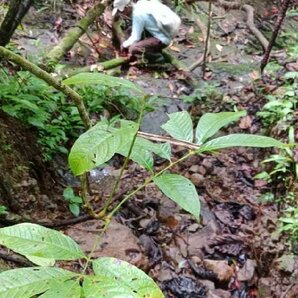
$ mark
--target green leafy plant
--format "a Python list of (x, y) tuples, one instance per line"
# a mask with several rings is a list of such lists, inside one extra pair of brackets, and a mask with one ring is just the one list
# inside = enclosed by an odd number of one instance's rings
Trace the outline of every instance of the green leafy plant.
[(6, 214), (7, 213), (7, 209), (6, 206), (2, 205), (0, 205), (0, 215)]
[(263, 171), (256, 175), (255, 174), (255, 179), (260, 179), (276, 185), (279, 183), (283, 184), (286, 191), (285, 195), (281, 197), (280, 196), (276, 196), (272, 193), (266, 193), (261, 196), (261, 201), (275, 201), (281, 203), (292, 202), (291, 197), (292, 190), (294, 183), (298, 177), (298, 163), (295, 154), (297, 146), (295, 142), (295, 132), (293, 127), (291, 126), (289, 130), (288, 136), (289, 142), (288, 146), (280, 149), (278, 153), (270, 156), (262, 162), (263, 165), (267, 165), (268, 170)]
[[(41, 145), (43, 149), (43, 155), (45, 160), (51, 160), (56, 153), (68, 154), (68, 142), (73, 139), (78, 137), (84, 127), (76, 107), (72, 106), (63, 94), (57, 92), (41, 80), (24, 71), (19, 72), (13, 76), (9, 76), (5, 71), (1, 69), (0, 76), (0, 94), (1, 100), (0, 107), (3, 111), (20, 120), (37, 128), (39, 136), (38, 141)], [(89, 113), (97, 118), (105, 110), (110, 111), (112, 115), (121, 115), (133, 119), (137, 118), (140, 108), (140, 98), (129, 91), (129, 85), (123, 83), (130, 81), (118, 79), (120, 84), (114, 83), (112, 87), (106, 83), (109, 80), (113, 81), (111, 76), (105, 75), (101, 75), (101, 84), (92, 84), (93, 80), (89, 80), (89, 86), (84, 86), (84, 80), (81, 80), (75, 85), (80, 86), (80, 92), (83, 97)], [(65, 84), (71, 84), (71, 79), (65, 80)], [(74, 77), (80, 80), (81, 74)], [(147, 109), (152, 109), (152, 105), (148, 105)], [(131, 83), (134, 89), (136, 91), (136, 87)]]
[[(74, 144), (69, 155), (69, 164), (72, 171), (75, 175), (82, 175), (94, 168), (108, 161), (117, 153), (129, 158), (136, 162), (151, 172), (151, 177), (142, 185), (138, 187), (136, 191), (140, 190), (153, 181), (163, 193), (178, 204), (183, 209), (189, 212), (199, 221), (200, 211), (200, 203), (198, 195), (194, 186), (191, 181), (179, 175), (168, 172), (171, 167), (176, 164), (195, 154), (236, 146), (270, 147), (274, 146), (279, 147), (284, 147), (283, 143), (271, 138), (261, 136), (241, 134), (229, 135), (209, 140), (221, 128), (245, 115), (245, 111), (237, 112), (207, 113), (201, 117), (195, 130), (193, 130), (193, 124), (190, 116), (186, 111), (174, 113), (169, 115), (170, 120), (161, 127), (174, 139), (168, 139), (158, 138), (165, 144), (155, 144), (148, 140), (144, 139), (142, 133), (137, 136), (138, 132), (138, 125), (132, 121), (120, 120), (117, 126), (110, 125), (105, 122), (100, 122), (81, 136)], [(171, 156), (170, 143), (178, 143), (190, 149), (188, 153), (177, 161), (171, 163)], [(153, 164), (153, 153), (169, 160), (169, 165), (155, 174)], [(124, 198), (123, 202), (113, 211), (113, 215), (122, 204), (132, 196), (135, 192)], [(107, 205), (104, 211), (106, 213)]]
[(70, 187), (68, 187), (64, 190), (63, 195), (64, 199), (68, 202), (71, 213), (75, 216), (79, 216), (80, 212), (80, 209), (83, 202), (81, 197), (75, 195), (73, 189)]
[[(17, 297), (28, 298), (40, 295), (39, 297), (69, 297), (76, 298), (109, 297), (160, 298), (164, 297), (161, 291), (151, 278), (142, 271), (128, 263), (114, 258), (107, 257), (96, 259), (91, 259), (85, 255), (77, 243), (69, 237), (57, 231), (46, 228), (35, 224), (25, 223), (0, 229), (0, 244), (28, 258), (31, 262), (42, 266), (8, 270), (0, 273), (0, 297), (4, 298)], [(85, 266), (81, 273), (74, 272), (57, 267), (50, 266), (45, 264), (60, 260), (77, 260), (79, 259), (85, 261)], [(92, 265), (93, 275), (85, 275), (90, 262)]]
[[(0, 244), (25, 256), (32, 262), (43, 267), (24, 268), (5, 271), (0, 274), (0, 283), (6, 285), (0, 288), (0, 297), (6, 297), (17, 296), (26, 298), (41, 294), (43, 298), (57, 296), (64, 297), (109, 297), (158, 298), (164, 297), (161, 291), (147, 275), (138, 269), (122, 261), (111, 258), (92, 259), (93, 253), (103, 234), (108, 228), (112, 218), (125, 202), (153, 181), (161, 191), (183, 209), (193, 215), (196, 220), (200, 221), (200, 199), (195, 187), (189, 179), (175, 173), (170, 173), (171, 168), (193, 155), (210, 152), (220, 149), (238, 146), (259, 147), (272, 147), (285, 148), (285, 144), (270, 137), (244, 134), (234, 134), (212, 138), (220, 129), (246, 115), (245, 111), (233, 112), (211, 113), (203, 114), (195, 128), (191, 118), (187, 111), (170, 114), (169, 119), (162, 127), (171, 137), (166, 137), (141, 133), (139, 129), (146, 104), (147, 96), (142, 89), (125, 80), (94, 74), (67, 79), (64, 84), (89, 84), (103, 83), (114, 88), (124, 86), (138, 95), (140, 99), (140, 110), (138, 122), (123, 120), (109, 122), (104, 120), (99, 122), (79, 137), (74, 144), (69, 155), (69, 165), (74, 175), (81, 176), (83, 202), (94, 217), (104, 219), (105, 223), (100, 233), (96, 238), (93, 249), (89, 255), (85, 256), (78, 245), (70, 238), (58, 232), (37, 225), (23, 224), (0, 229)], [(93, 211), (86, 195), (85, 177), (88, 171), (109, 161), (116, 153), (125, 156), (125, 161), (111, 193), (100, 212)], [(116, 192), (125, 167), (130, 159), (149, 171), (151, 175), (147, 178), (145, 182), (128, 194), (111, 210), (111, 204), (113, 196)], [(86, 262), (82, 272), (77, 273), (52, 266), (56, 260), (75, 260), (82, 259)], [(172, 144), (184, 146), (188, 150), (185, 155), (172, 162), (171, 149)], [(168, 160), (168, 164), (161, 170), (155, 173), (153, 158), (153, 153)], [(90, 263), (95, 275), (85, 275)], [(68, 190), (69, 199), (74, 195)], [(155, 143), (150, 140), (159, 141)]]
[(223, 96), (218, 90), (219, 84), (215, 83), (205, 82), (203, 82), (201, 86), (195, 90), (192, 94), (187, 96), (185, 95), (181, 97), (182, 100), (187, 103), (205, 103), (208, 101), (213, 101), (222, 100)]
[(282, 232), (287, 233), (291, 239), (296, 240), (297, 242), (298, 236), (298, 208), (296, 207), (291, 206), (284, 210), (283, 214), (284, 215), (279, 218), (280, 224), (280, 226), (279, 231)]

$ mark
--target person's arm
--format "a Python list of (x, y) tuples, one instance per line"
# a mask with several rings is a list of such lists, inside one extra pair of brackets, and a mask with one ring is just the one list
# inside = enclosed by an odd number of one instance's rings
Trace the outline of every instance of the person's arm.
[(144, 30), (144, 22), (143, 17), (142, 17), (138, 15), (133, 15), (132, 24), (132, 31), (131, 35), (127, 40), (123, 42), (122, 46), (123, 48), (127, 48), (133, 44), (135, 42), (141, 40), (141, 37)]

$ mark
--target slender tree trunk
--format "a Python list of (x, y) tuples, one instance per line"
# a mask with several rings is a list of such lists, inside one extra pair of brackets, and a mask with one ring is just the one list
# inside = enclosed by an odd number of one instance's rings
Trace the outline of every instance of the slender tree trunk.
[(291, 4), (292, 0), (284, 0), (280, 9), (280, 11), (277, 19), (275, 23), (275, 27), (268, 45), (260, 65), (261, 73), (263, 73), (264, 69), (266, 66), (270, 57), (270, 55), (271, 51), (279, 32), (285, 17), (288, 9)]
[(10, 0), (9, 8), (4, 20), (3, 21), (0, 28), (0, 44), (1, 46), (5, 46), (10, 40), (15, 30), (18, 26), (25, 15), (28, 11), (31, 5), (33, 4), (34, 0)]

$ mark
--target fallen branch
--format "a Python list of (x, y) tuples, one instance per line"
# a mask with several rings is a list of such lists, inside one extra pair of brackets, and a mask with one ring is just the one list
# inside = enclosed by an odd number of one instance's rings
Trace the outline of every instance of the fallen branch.
[(28, 71), (49, 84), (51, 86), (60, 91), (68, 97), (73, 100), (78, 110), (83, 123), (86, 129), (88, 129), (92, 126), (86, 109), (81, 96), (75, 91), (69, 87), (65, 85), (59, 80), (56, 79), (36, 65), (7, 49), (1, 46), (0, 47), (0, 56), (10, 61), (15, 63)]
[(7, 261), (19, 264), (20, 265), (23, 267), (30, 267), (34, 266), (34, 264), (28, 260), (21, 256), (14, 254), (12, 256), (11, 252), (5, 252), (7, 253), (0, 252), (0, 258)]
[(246, 4), (242, 6), (240, 2), (240, 1), (229, 2), (224, 0), (217, 0), (216, 3), (222, 7), (226, 9), (240, 9), (244, 10), (247, 14), (247, 19), (246, 23), (248, 28), (254, 36), (258, 39), (262, 46), (264, 50), (264, 52), (267, 48), (269, 43), (262, 33), (257, 29), (254, 23), (254, 8), (250, 5)]
[(119, 66), (129, 62), (129, 59), (126, 57), (118, 57), (120, 58), (116, 58), (102, 62), (86, 66), (78, 68), (75, 69), (70, 71), (66, 71), (65, 75), (70, 76), (83, 72), (100, 72), (118, 67)]
[(165, 49), (161, 51), (166, 61), (167, 62), (171, 64), (178, 70), (188, 71), (186, 66), (180, 61), (173, 56), (167, 49)]
[(157, 135), (143, 132), (139, 131), (137, 135), (140, 137), (150, 140), (160, 142), (166, 142), (175, 145), (184, 147), (188, 149), (194, 150), (198, 150), (200, 147), (200, 145), (195, 145), (191, 143), (182, 141), (175, 140), (170, 137)]
[(95, 20), (99, 16), (103, 13), (106, 6), (105, 2), (96, 5), (87, 12), (86, 16), (79, 21), (75, 27), (69, 30), (65, 36), (46, 56), (44, 60), (45, 66), (51, 69), (58, 63), (61, 59), (74, 45), (82, 35), (86, 32), (88, 28)]
[(243, 5), (242, 8), (247, 14), (247, 19), (246, 23), (249, 29), (259, 41), (261, 44), (264, 50), (266, 50), (268, 46), (269, 43), (262, 33), (257, 29), (254, 23), (254, 8), (250, 5)]
[[(195, 20), (195, 22), (200, 29), (203, 35), (204, 44), (206, 43), (207, 37), (207, 29), (204, 23), (197, 17)], [(188, 68), (188, 71), (191, 72), (194, 70), (203, 63), (204, 59), (204, 54)], [(210, 45), (208, 42), (208, 47), (207, 52), (208, 50), (207, 54), (208, 54), (210, 49)]]

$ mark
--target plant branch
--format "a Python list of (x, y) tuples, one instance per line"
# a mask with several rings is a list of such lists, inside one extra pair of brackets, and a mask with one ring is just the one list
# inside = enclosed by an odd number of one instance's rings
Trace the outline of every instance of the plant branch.
[(87, 12), (86, 16), (81, 19), (73, 28), (69, 30), (63, 39), (49, 52), (45, 58), (45, 64), (50, 68), (57, 64), (60, 60), (74, 45), (81, 36), (85, 33), (87, 29), (95, 20), (99, 16), (103, 13), (106, 6), (105, 2), (96, 5)]
[[(125, 159), (124, 163), (121, 169), (119, 176), (118, 176), (116, 181), (111, 192), (111, 193), (105, 203), (103, 211), (105, 215), (107, 209), (110, 205), (115, 194), (118, 189), (118, 187), (119, 185), (125, 169), (127, 167), (132, 151), (134, 145), (138, 134), (138, 132), (137, 131), (133, 137), (132, 142), (131, 142), (128, 154)], [(140, 110), (140, 114), (138, 120), (138, 129), (139, 129), (144, 116), (145, 104), (148, 96), (144, 96), (143, 100), (142, 101), (142, 105)]]
[(171, 168), (175, 165), (183, 161), (191, 156), (196, 154), (198, 152), (195, 150), (191, 151), (190, 151), (185, 155), (179, 159), (174, 162), (172, 162), (166, 167), (162, 170), (149, 177), (145, 182), (145, 183), (141, 185), (136, 189), (126, 196), (110, 213), (107, 217), (108, 220), (112, 220), (111, 219), (115, 213), (119, 210), (124, 203), (125, 203), (134, 195), (139, 191), (146, 187), (149, 183), (151, 183), (154, 178), (159, 176)]
[(261, 73), (263, 73), (264, 69), (266, 66), (268, 62), (272, 48), (274, 44), (279, 32), (284, 19), (287, 11), (290, 5), (291, 1), (292, 0), (284, 0), (281, 8), (276, 22), (275, 23), (275, 27), (272, 34), (271, 38), (267, 47), (265, 51), (265, 53), (260, 65)]
[(154, 178), (160, 175), (175, 165), (183, 161), (193, 155), (197, 153), (196, 150), (189, 152), (185, 155), (176, 161), (171, 163), (166, 167), (162, 170), (155, 174), (150, 177), (141, 185), (129, 194), (125, 196), (125, 198), (107, 215), (105, 219), (105, 224), (100, 233), (96, 238), (94, 242), (93, 246), (89, 254), (86, 259), (86, 263), (83, 270), (83, 274), (85, 273), (91, 261), (93, 255), (96, 249), (96, 248), (105, 232), (108, 228), (111, 222), (111, 220), (114, 215), (122, 206), (125, 203), (134, 195), (139, 191), (146, 187), (149, 183), (151, 183)]
[(86, 129), (88, 129), (92, 126), (86, 109), (82, 97), (78, 93), (69, 87), (65, 85), (59, 80), (58, 80), (53, 77), (47, 72), (41, 69), (41, 68), (20, 56), (5, 48), (0, 45), (0, 56), (10, 61), (15, 63), (28, 71), (33, 74), (37, 77), (46, 82), (51, 86), (60, 91), (68, 97), (72, 99), (76, 106), (79, 112), (82, 121)]
[(212, 8), (212, 4), (211, 0), (209, 0), (208, 13), (208, 21), (206, 37), (205, 44), (202, 66), (202, 75), (203, 79), (205, 78), (206, 66), (207, 62), (207, 58), (209, 50), (209, 44), (210, 34), (211, 24)]
[(138, 134), (139, 137), (142, 137), (149, 140), (160, 142), (167, 142), (174, 145), (182, 146), (189, 149), (193, 150), (197, 150), (201, 147), (198, 145), (196, 145), (192, 143), (181, 141), (175, 139), (169, 138), (171, 137), (157, 135), (143, 132), (139, 131)]

